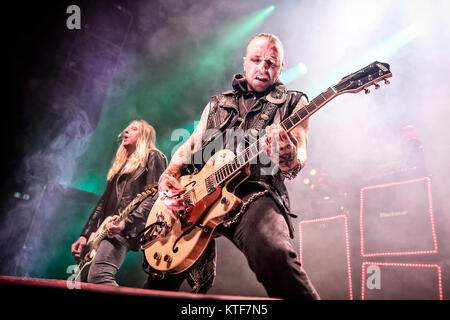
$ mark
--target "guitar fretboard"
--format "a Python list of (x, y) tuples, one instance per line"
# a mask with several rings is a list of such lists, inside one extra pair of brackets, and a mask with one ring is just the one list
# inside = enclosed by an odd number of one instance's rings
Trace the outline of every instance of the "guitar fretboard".
[[(136, 204), (142, 201), (149, 196), (153, 196), (157, 191), (153, 188), (148, 190), (141, 194), (138, 194), (136, 198), (133, 199), (123, 211), (119, 214), (119, 218), (115, 221), (114, 220), (113, 224), (117, 225), (128, 216), (129, 213), (135, 208)], [(98, 246), (101, 241), (106, 237), (107, 233), (107, 231), (105, 227), (102, 231), (103, 232), (98, 233), (94, 240), (95, 245)]]
[[(239, 153), (231, 160), (211, 174), (206, 180), (209, 181), (214, 181), (219, 185), (235, 175), (240, 170), (263, 151), (262, 145), (266, 140), (266, 136), (264, 135), (258, 139), (243, 151)], [(308, 104), (295, 112), (290, 116), (280, 123), (281, 127), (288, 132), (314, 113), (333, 98), (336, 96), (336, 92), (332, 86), (316, 97)]]
[(290, 116), (280, 123), (281, 127), (288, 132), (318, 110), (335, 96), (336, 91), (331, 87), (326, 90), (314, 98), (310, 103), (306, 105), (302, 108), (295, 112)]

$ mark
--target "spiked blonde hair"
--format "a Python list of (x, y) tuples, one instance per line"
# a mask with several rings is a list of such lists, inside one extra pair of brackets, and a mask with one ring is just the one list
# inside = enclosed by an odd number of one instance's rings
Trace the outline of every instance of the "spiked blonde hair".
[[(148, 157), (149, 151), (156, 148), (155, 144), (156, 142), (156, 133), (153, 127), (144, 120), (134, 120), (128, 125), (136, 124), (139, 131), (139, 136), (136, 143), (136, 150), (128, 157), (127, 151), (122, 142), (118, 148), (117, 152), (107, 176), (108, 181), (112, 179), (119, 171), (123, 174), (135, 171), (140, 165), (145, 166)], [(125, 129), (118, 135), (119, 140), (123, 136)]]
[(258, 38), (262, 38), (266, 39), (272, 43), (274, 44), (278, 44), (281, 50), (280, 55), (281, 53), (281, 62), (283, 62), (284, 58), (284, 48), (283, 44), (280, 39), (276, 36), (272, 34), (268, 33), (260, 33), (258, 34), (252, 38), (250, 40), (247, 45), (247, 50), (248, 48), (248, 47), (252, 41)]

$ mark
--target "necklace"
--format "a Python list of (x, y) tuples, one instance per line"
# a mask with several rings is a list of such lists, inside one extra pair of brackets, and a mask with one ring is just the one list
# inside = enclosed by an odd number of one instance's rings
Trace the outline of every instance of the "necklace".
[(247, 114), (248, 111), (252, 109), (255, 104), (256, 96), (253, 96), (253, 99), (252, 104), (248, 109), (246, 103), (245, 104), (244, 94), (241, 95), (241, 96), (241, 101), (243, 102), (241, 102), (243, 109), (242, 107), (242, 111), (240, 107), (240, 112), (245, 110), (244, 114), (241, 114), (241, 118), (242, 117), (246, 114)]

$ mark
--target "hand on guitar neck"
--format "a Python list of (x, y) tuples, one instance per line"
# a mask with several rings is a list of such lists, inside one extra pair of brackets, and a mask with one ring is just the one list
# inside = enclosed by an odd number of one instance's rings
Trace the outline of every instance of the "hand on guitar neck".
[(297, 140), (295, 136), (291, 133), (286, 131), (278, 124), (272, 124), (266, 128), (267, 144), (263, 144), (264, 149), (268, 156), (279, 168), (283, 172), (288, 172), (294, 169), (297, 164), (298, 166), (299, 160), (297, 157)]

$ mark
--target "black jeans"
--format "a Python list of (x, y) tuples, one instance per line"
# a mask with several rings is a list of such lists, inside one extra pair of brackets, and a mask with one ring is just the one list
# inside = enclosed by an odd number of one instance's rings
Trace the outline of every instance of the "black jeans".
[(290, 241), (288, 226), (278, 206), (270, 196), (263, 196), (252, 203), (236, 225), (233, 225), (229, 228), (219, 227), (218, 231), (232, 241), (245, 256), (251, 269), (255, 274), (258, 280), (265, 288), (269, 296), (286, 299), (319, 299), (318, 295), (305, 272), (302, 268)]
[(186, 272), (181, 272), (183, 273), (172, 275), (166, 275), (163, 279), (155, 278), (149, 275), (147, 278), (146, 282), (144, 283), (143, 288), (148, 289), (160, 290), (175, 291), (179, 291), (180, 288), (182, 284), (186, 277)]
[(103, 284), (107, 285), (118, 286), (115, 277), (126, 256), (129, 249), (127, 240), (120, 235), (116, 235), (113, 239), (106, 238), (101, 241), (96, 254), (89, 269), (88, 280), (89, 283)]

